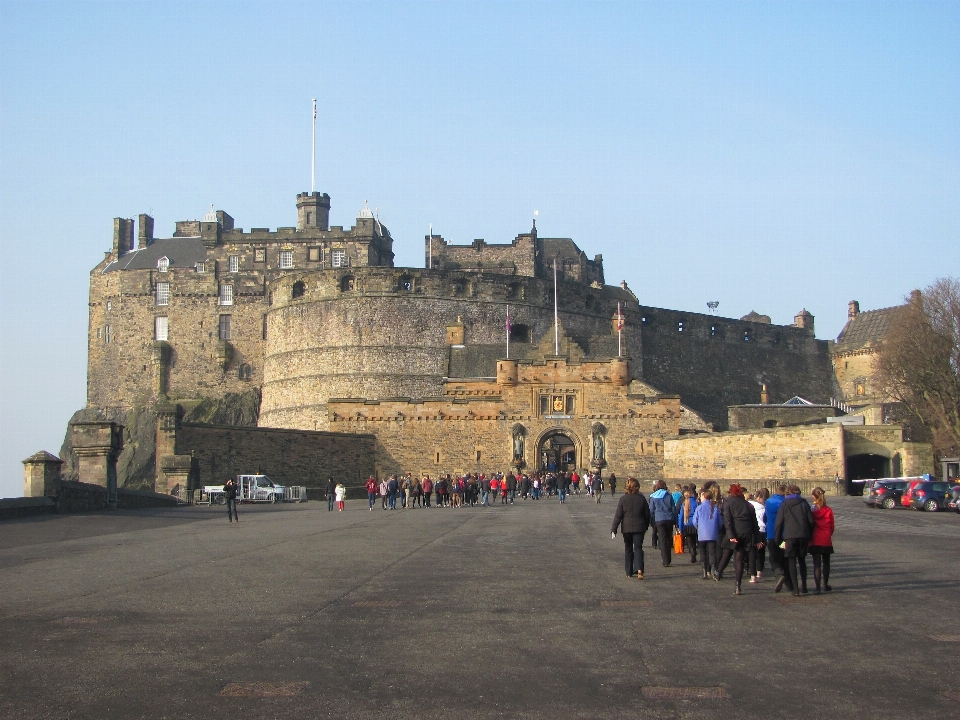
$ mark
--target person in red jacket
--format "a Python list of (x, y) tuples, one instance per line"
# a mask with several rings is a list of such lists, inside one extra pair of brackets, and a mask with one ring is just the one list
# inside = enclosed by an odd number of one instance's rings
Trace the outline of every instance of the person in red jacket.
[(834, 513), (826, 503), (825, 492), (822, 488), (818, 487), (812, 491), (814, 506), (812, 510), (813, 520), (813, 530), (809, 547), (809, 552), (812, 556), (813, 560), (815, 587), (814, 594), (821, 594), (821, 578), (823, 582), (823, 589), (828, 592), (832, 590), (829, 584), (830, 566), (830, 557), (834, 550), (832, 544), (832, 537), (835, 527)]

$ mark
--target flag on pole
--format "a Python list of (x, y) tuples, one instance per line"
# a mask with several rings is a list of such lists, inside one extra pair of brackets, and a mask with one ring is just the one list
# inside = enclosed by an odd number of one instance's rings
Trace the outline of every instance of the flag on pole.
[(511, 328), (510, 305), (507, 306), (505, 327), (506, 335), (506, 351), (507, 359), (509, 359), (510, 338)]
[(624, 324), (624, 316), (622, 312), (621, 303), (618, 302), (617, 325), (617, 331), (619, 332), (623, 330)]
[(313, 119), (316, 120), (317, 118), (317, 106), (315, 98), (313, 101)]

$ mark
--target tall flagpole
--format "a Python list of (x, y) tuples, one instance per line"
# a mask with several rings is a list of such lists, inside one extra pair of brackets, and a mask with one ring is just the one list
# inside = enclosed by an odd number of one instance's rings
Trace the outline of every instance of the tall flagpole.
[(315, 193), (315, 148), (316, 130), (317, 108), (317, 100), (313, 98), (312, 142), (311, 161), (311, 194)]
[(553, 262), (554, 280), (554, 316), (555, 324), (554, 322), (555, 330), (555, 355), (559, 356), (559, 345), (558, 322), (558, 302), (556, 257), (555, 257)]
[(622, 338), (623, 318), (621, 305), (618, 301), (617, 327), (618, 335), (618, 357), (623, 357), (622, 348)]
[(507, 306), (506, 321), (506, 358), (509, 359), (510, 345), (511, 322), (510, 315), (510, 305)]
[(428, 268), (432, 269), (432, 238), (433, 234), (432, 229), (432, 223), (430, 223), (429, 228), (429, 253)]

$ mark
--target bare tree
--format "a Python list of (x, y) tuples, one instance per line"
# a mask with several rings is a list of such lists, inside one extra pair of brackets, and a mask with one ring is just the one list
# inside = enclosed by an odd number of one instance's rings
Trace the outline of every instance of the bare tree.
[(878, 379), (892, 398), (902, 403), (906, 410), (931, 431), (935, 453), (939, 456), (956, 455), (960, 452), (960, 282), (953, 278), (943, 278), (936, 281), (922, 292), (913, 290), (905, 305), (891, 318), (890, 326), (878, 353), (876, 366)]

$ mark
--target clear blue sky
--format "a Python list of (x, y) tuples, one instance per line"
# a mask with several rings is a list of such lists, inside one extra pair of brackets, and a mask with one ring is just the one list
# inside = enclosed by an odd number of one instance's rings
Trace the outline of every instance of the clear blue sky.
[(707, 300), (720, 300), (719, 314), (736, 318), (754, 309), (786, 324), (803, 307), (815, 314), (818, 338), (834, 338), (844, 324), (848, 299), (868, 309), (896, 304), (911, 290), (944, 275), (960, 275), (960, 8), (957, 2), (576, 3), (542, 2), (188, 2), (1, 2), (0, 7), (0, 497), (22, 494), (22, 459), (42, 448), (58, 454), (68, 417), (84, 405), (88, 274), (111, 244), (112, 218), (150, 212), (157, 220), (157, 235), (170, 236), (175, 220), (199, 218), (212, 202), (246, 228), (295, 225), (295, 193), (309, 188), (310, 99), (319, 98), (318, 188), (332, 195), (332, 223), (349, 226), (367, 198), (393, 233), (398, 265), (422, 266), (427, 224), (451, 242), (505, 242), (528, 228), (535, 208), (541, 235), (571, 237), (588, 253), (604, 255), (608, 283), (626, 279), (644, 304), (703, 312)]

